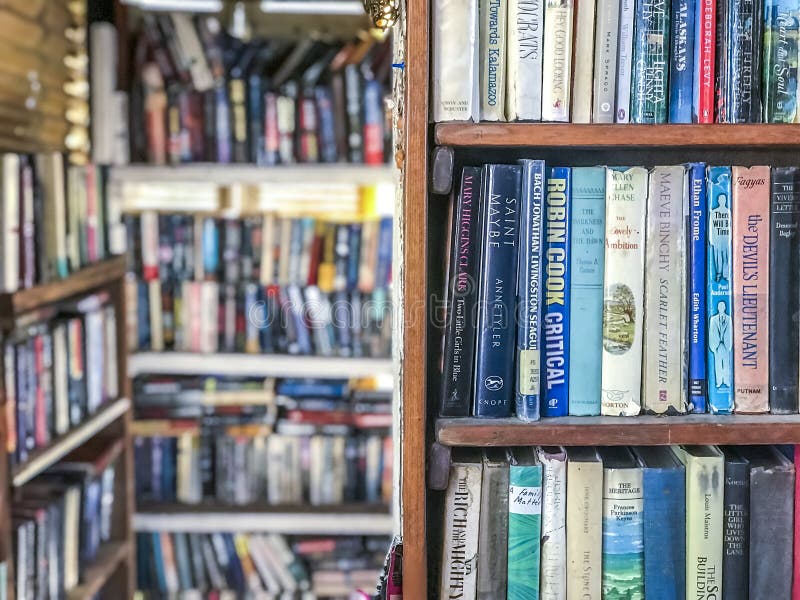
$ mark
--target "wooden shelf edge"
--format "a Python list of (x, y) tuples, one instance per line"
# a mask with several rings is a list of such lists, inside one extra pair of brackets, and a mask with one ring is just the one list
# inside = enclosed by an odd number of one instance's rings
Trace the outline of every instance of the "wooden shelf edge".
[(128, 558), (132, 545), (127, 541), (108, 542), (101, 546), (98, 552), (96, 560), (82, 572), (82, 583), (66, 593), (68, 600), (91, 600), (106, 584), (122, 562)]
[(435, 124), (435, 143), (441, 145), (467, 147), (703, 147), (731, 148), (742, 147), (797, 147), (800, 143), (800, 124), (674, 124), (652, 125), (620, 124), (531, 123), (452, 123)]
[(23, 463), (12, 468), (12, 486), (20, 487), (57, 462), (71, 451), (84, 443), (130, 410), (131, 404), (127, 398), (121, 398), (104, 407), (85, 422), (57, 439), (47, 447), (34, 451), (29, 459)]
[(535, 423), (526, 423), (513, 419), (442, 418), (436, 421), (436, 440), (443, 445), (480, 447), (499, 446), (561, 445), (573, 446), (588, 445), (610, 446), (623, 445), (718, 444), (800, 444), (800, 415), (692, 415), (669, 417), (649, 416), (633, 417), (565, 417), (545, 419)]
[(0, 313), (5, 321), (27, 312), (77, 296), (105, 286), (124, 276), (126, 268), (125, 256), (117, 256), (88, 266), (71, 274), (66, 278), (59, 280), (10, 293), (0, 294)]

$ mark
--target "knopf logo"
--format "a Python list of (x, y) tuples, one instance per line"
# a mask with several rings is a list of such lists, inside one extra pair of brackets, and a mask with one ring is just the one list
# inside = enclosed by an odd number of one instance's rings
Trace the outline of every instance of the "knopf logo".
[(485, 378), (484, 383), (486, 389), (492, 391), (496, 391), (502, 389), (504, 383), (502, 378), (498, 376), (490, 376)]

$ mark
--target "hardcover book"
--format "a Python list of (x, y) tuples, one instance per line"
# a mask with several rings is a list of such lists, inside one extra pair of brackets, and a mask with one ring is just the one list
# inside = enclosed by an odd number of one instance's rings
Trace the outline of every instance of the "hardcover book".
[(433, 4), (432, 30), (433, 48), (432, 112), (434, 121), (478, 121), (480, 108), (478, 65), (478, 0), (436, 0)]
[(749, 582), (750, 598), (790, 598), (792, 591), (792, 563), (791, 558), (793, 550), (793, 497), (795, 485), (795, 469), (793, 464), (772, 446), (744, 446), (739, 449), (750, 464), (750, 549)]
[(620, 2), (616, 0), (597, 0), (596, 24), (594, 54), (594, 77), (592, 115), (592, 123), (615, 123), (616, 102), (617, 60), (617, 47), (619, 31), (620, 13)]
[(576, 12), (574, 43), (574, 64), (572, 104), (572, 123), (591, 123), (594, 56), (595, 22), (596, 0), (586, 0), (577, 3)]
[(644, 600), (643, 490), (643, 474), (630, 451), (625, 447), (604, 447), (599, 449), (604, 471), (603, 485), (602, 556), (602, 598), (626, 598), (632, 600)]
[(770, 231), (769, 222), (770, 196), (770, 167), (760, 166), (751, 168), (732, 167), (734, 217), (733, 224), (733, 267), (734, 383), (734, 405), (736, 413), (763, 413), (769, 411), (769, 312), (768, 308)]
[(601, 594), (603, 490), (603, 464), (596, 449), (589, 447), (569, 447), (567, 451), (567, 502), (566, 506), (567, 524), (567, 598), (582, 598), (588, 600), (601, 600)]
[(475, 378), (474, 416), (501, 417), (510, 416), (514, 389), (514, 336), (516, 331), (513, 325), (515, 313), (517, 262), (518, 258), (519, 196), (521, 184), (521, 167), (508, 165), (484, 165), (482, 173), (482, 188), (479, 239), (482, 246), (478, 273), (479, 289)]
[(670, 21), (671, 41), (669, 81), (669, 123), (692, 123), (692, 104), (693, 100), (695, 29), (696, 4), (697, 0), (672, 0), (672, 13)]
[(481, 169), (474, 167), (465, 167), (462, 172), (461, 185), (455, 200), (450, 248), (449, 282), (447, 320), (445, 332), (442, 378), (442, 416), (468, 416), (470, 412), (475, 336), (474, 312), (478, 283), (476, 275), (476, 266), (479, 248), (477, 235)]
[(638, 463), (643, 471), (643, 535), (644, 557), (644, 584), (648, 600), (670, 600), (684, 597), (685, 587), (685, 469), (670, 447), (649, 446), (633, 449)]
[(616, 109), (614, 120), (617, 123), (630, 123), (632, 78), (633, 56), (633, 43), (635, 15), (638, 3), (634, 0), (620, 0), (618, 36), (617, 40)]
[(574, 7), (573, 0), (545, 0), (544, 42), (542, 96), (542, 121), (568, 122), (570, 118), (570, 94), (572, 78), (572, 60)]
[(569, 368), (568, 401), (569, 415), (599, 415), (601, 392), (601, 359), (603, 340), (602, 330), (605, 222), (605, 199), (606, 169), (602, 167), (579, 167), (572, 170), (572, 208), (571, 223), (572, 235), (570, 251), (570, 294)]
[(517, 289), (517, 349), (516, 416), (528, 422), (538, 420), (540, 414), (541, 392), (541, 369), (543, 362), (542, 328), (540, 319), (543, 295), (542, 264), (543, 259), (545, 166), (544, 161), (522, 160), (520, 164), (522, 169), (522, 180), (520, 204), (520, 235)]
[(713, 123), (715, 115), (715, 69), (716, 29), (716, 0), (696, 0), (694, 80), (693, 121), (699, 123)]
[(520, 448), (508, 452), (509, 458), (508, 519), (508, 553), (507, 600), (528, 600), (538, 598), (539, 590), (541, 523), (542, 519), (542, 467), (537, 458), (536, 452), (531, 448)]
[(686, 274), (684, 195), (684, 166), (656, 167), (650, 172), (647, 222), (645, 273), (645, 301), (643, 367), (643, 410), (657, 414), (673, 414), (686, 412), (686, 356), (685, 352)]
[(706, 339), (706, 247), (707, 228), (706, 223), (707, 211), (705, 174), (707, 166), (703, 163), (690, 163), (687, 167), (690, 218), (689, 245), (688, 291), (689, 369), (689, 409), (695, 413), (704, 413), (706, 409), (706, 356), (707, 352)]
[(764, 123), (791, 123), (796, 121), (797, 113), (798, 49), (798, 29), (797, 2), (793, 0), (764, 0), (763, 88), (763, 101)]
[(681, 446), (676, 449), (676, 453), (686, 469), (686, 598), (709, 600), (721, 597), (724, 590), (722, 582), (723, 525), (724, 473), (724, 459), (720, 450), (713, 446)]
[(483, 456), (483, 474), (481, 488), (481, 505), (487, 508), (480, 512), (479, 536), (477, 566), (477, 600), (492, 600), (506, 597), (507, 578), (509, 507), (509, 464), (504, 449), (488, 449)]
[(504, 121), (506, 52), (506, 26), (507, 0), (480, 0), (479, 11), (480, 46), (480, 70), (479, 81), (481, 92), (480, 119), (484, 121)]
[(566, 590), (566, 513), (567, 457), (566, 451), (560, 447), (539, 447), (537, 453), (542, 466), (543, 480), (542, 524), (540, 594), (542, 600), (549, 599), (555, 600), (565, 598)]
[(541, 119), (542, 99), (544, 13), (544, 0), (508, 0), (508, 9), (507, 22), (508, 30), (506, 55), (507, 59), (506, 86), (506, 118), (510, 121), (537, 121)]
[(668, 84), (670, 52), (670, 16), (668, 3), (658, 0), (644, 0), (637, 7), (634, 32), (631, 113), (631, 121), (635, 123), (667, 123)]
[(727, 122), (736, 123), (761, 123), (762, 113), (761, 90), (761, 60), (763, 44), (763, 3), (758, 0), (742, 0), (728, 3), (729, 12), (727, 25), (729, 40), (728, 68), (729, 72), (726, 105)]
[(794, 539), (793, 570), (793, 577), (792, 596), (793, 600), (800, 597), (800, 478), (797, 473), (798, 465), (800, 465), (800, 445), (795, 445), (790, 447), (793, 457), (793, 463), (795, 467), (794, 516), (795, 514), (793, 535)]
[(569, 350), (570, 281), (569, 256), (570, 241), (571, 169), (566, 167), (549, 168), (545, 200), (546, 206), (545, 235), (543, 328), (544, 332), (544, 354), (545, 374), (542, 393), (544, 401), (542, 405), (542, 415), (546, 417), (565, 416), (568, 410)]
[(733, 410), (733, 379), (734, 375), (733, 360), (732, 285), (732, 234), (731, 167), (707, 167), (707, 199), (708, 215), (706, 292), (707, 310), (707, 378), (708, 408), (711, 413), (730, 414)]
[(606, 227), (604, 281), (604, 293), (601, 414), (610, 416), (638, 414), (640, 409), (643, 307), (645, 220), (648, 179), (647, 170), (642, 167), (608, 168), (606, 184)]
[(750, 503), (750, 464), (734, 447), (723, 447), (725, 468), (723, 527), (723, 560), (722, 567), (724, 598), (732, 600), (748, 600), (748, 595)]
[(798, 365), (800, 361), (800, 330), (798, 324), (800, 313), (800, 294), (796, 293), (800, 284), (800, 195), (800, 170), (796, 167), (772, 167), (771, 184), (769, 270), (772, 275), (769, 280), (769, 313), (773, 315), (784, 315), (784, 319), (772, 318), (769, 324), (769, 403), (771, 412), (775, 414), (790, 414), (798, 412)]

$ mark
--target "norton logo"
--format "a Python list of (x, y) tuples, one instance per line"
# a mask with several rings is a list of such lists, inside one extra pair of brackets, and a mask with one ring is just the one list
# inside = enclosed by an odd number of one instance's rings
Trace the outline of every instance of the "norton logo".
[(484, 384), (487, 390), (494, 391), (499, 390), (503, 388), (503, 378), (496, 376), (489, 376), (484, 380)]

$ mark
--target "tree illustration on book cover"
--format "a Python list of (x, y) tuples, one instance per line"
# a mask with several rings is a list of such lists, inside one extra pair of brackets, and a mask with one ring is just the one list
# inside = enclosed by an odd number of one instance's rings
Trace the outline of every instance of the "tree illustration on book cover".
[(613, 284), (606, 290), (604, 302), (603, 325), (603, 343), (605, 350), (612, 354), (618, 355), (623, 354), (631, 348), (635, 337), (635, 301), (634, 296), (630, 288), (623, 284)]
[(612, 517), (603, 516), (602, 581), (602, 600), (644, 600), (644, 583), (643, 578), (644, 556), (642, 533), (642, 510), (632, 510), (629, 502), (622, 500), (605, 500), (614, 504), (611, 508)]

